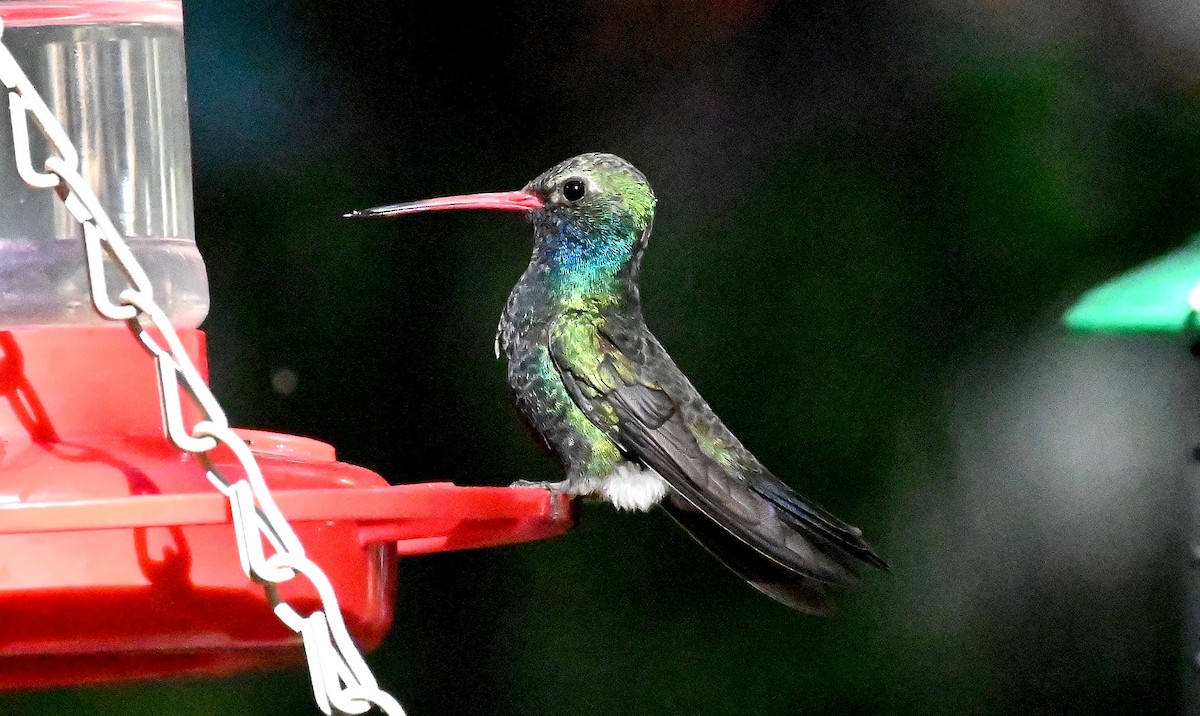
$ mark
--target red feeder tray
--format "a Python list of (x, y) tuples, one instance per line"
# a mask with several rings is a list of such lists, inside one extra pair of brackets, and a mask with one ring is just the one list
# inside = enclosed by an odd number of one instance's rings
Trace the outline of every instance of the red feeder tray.
[[(162, 435), (154, 362), (124, 328), (63, 327), (0, 331), (0, 625), (0, 688), (40, 687), (186, 674), (217, 675), (302, 660), (301, 640), (275, 617), (262, 589), (241, 572), (228, 501), (212, 487), (199, 460), (172, 447)], [(372, 471), (336, 461), (332, 446), (305, 438), (242, 430), (281, 509), (304, 545), (307, 555), (325, 571), (337, 593), (349, 631), (364, 650), (376, 647), (391, 624), (397, 556), (504, 544), (560, 535), (573, 525), (575, 513), (570, 499), (527, 488), (458, 487), (449, 483), (392, 486)], [(298, 578), (280, 585), (279, 594), (303, 614), (319, 607), (319, 597), (306, 580)], [(195, 364), (206, 374), (203, 333), (192, 329), (181, 336)], [(213, 460), (230, 480), (242, 476), (232, 453), (217, 451)]]

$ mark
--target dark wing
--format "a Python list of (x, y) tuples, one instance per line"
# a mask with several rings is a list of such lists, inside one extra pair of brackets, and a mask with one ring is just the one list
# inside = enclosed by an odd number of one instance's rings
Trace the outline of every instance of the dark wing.
[(550, 352), (568, 390), (585, 414), (630, 456), (655, 470), (674, 490), (663, 505), (670, 514), (710, 551), (762, 591), (793, 608), (812, 613), (825, 613), (829, 588), (856, 582), (853, 571), (856, 562), (887, 567), (855, 529), (804, 498), (765, 470), (724, 427), (640, 322), (583, 312), (567, 312), (550, 330)]

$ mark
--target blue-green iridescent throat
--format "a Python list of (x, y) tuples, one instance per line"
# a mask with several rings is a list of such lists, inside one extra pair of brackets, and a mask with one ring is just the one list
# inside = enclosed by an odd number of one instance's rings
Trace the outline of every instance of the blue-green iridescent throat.
[(546, 266), (550, 290), (560, 298), (579, 297), (617, 290), (630, 278), (630, 270), (638, 252), (639, 237), (619, 226), (602, 227), (597, 231), (589, 231), (573, 224), (565, 222), (539, 238), (534, 261)]

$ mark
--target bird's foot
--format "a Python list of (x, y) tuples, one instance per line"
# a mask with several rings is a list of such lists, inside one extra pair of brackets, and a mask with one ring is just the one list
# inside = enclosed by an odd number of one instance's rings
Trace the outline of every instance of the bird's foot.
[(548, 490), (551, 494), (551, 519), (556, 520), (562, 515), (560, 510), (558, 496), (564, 494), (574, 495), (569, 489), (569, 480), (563, 480), (558, 482), (519, 480), (510, 484), (510, 487), (519, 488), (531, 488)]
[(569, 480), (564, 480), (556, 482), (544, 481), (519, 480), (511, 483), (510, 487), (523, 488), (532, 488), (545, 489), (557, 495), (569, 492), (568, 486)]

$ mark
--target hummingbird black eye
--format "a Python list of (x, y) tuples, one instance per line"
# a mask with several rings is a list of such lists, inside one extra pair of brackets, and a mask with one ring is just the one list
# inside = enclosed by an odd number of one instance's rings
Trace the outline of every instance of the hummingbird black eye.
[(570, 178), (562, 185), (562, 192), (563, 196), (567, 201), (572, 202), (578, 201), (584, 196), (586, 188), (584, 181), (578, 178)]

